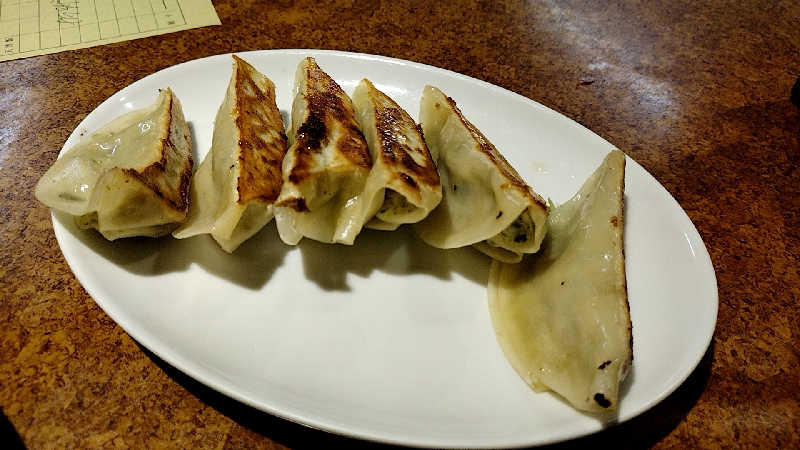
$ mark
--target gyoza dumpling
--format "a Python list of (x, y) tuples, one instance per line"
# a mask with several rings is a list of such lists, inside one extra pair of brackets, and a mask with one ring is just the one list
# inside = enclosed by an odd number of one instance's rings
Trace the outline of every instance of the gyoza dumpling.
[(225, 98), (216, 116), (211, 148), (192, 179), (189, 214), (185, 223), (172, 234), (179, 239), (209, 232), (225, 251), (232, 252), (244, 241), (256, 233), (273, 218), (273, 203), (279, 194), (282, 182), (281, 165), (287, 144), (282, 118), (276, 104), (274, 83), (240, 58), (234, 55), (233, 71)]
[(594, 412), (617, 409), (619, 387), (629, 370), (632, 359), (632, 336), (626, 289), (623, 243), (623, 200), (625, 155), (617, 149), (611, 153), (572, 199), (550, 212), (548, 236), (543, 243), (543, 253), (529, 257), (519, 264), (492, 263), (489, 280), (489, 306), (496, 335), (506, 356), (517, 373), (535, 390), (553, 390), (579, 409)]
[(420, 108), (420, 119), (425, 139), (439, 171), (444, 192), (442, 202), (426, 218), (415, 226), (416, 233), (429, 245), (439, 248), (452, 248), (472, 245), (493, 258), (506, 262), (520, 262), (523, 253), (536, 253), (546, 232), (547, 209), (542, 198), (532, 190), (481, 132), (463, 116), (453, 100), (434, 87), (426, 86), (423, 91)]
[(164, 89), (150, 107), (130, 112), (116, 119), (89, 136), (70, 149), (52, 165), (39, 181), (35, 189), (35, 197), (47, 206), (74, 216), (77, 224), (82, 228), (95, 228), (108, 240), (134, 236), (161, 236), (170, 232), (183, 222), (187, 214), (189, 181), (192, 172), (191, 137), (178, 100), (170, 89)]
[(276, 204), (276, 221), (281, 239), (287, 244), (294, 245), (304, 237), (327, 243), (342, 243), (351, 245), (366, 221), (373, 215), (378, 205), (367, 204), (363, 195), (365, 183), (372, 164), (364, 138), (355, 120), (352, 102), (339, 85), (320, 69), (312, 58), (308, 57), (299, 64), (296, 74), (291, 130), (289, 134), (290, 147), (283, 162), (283, 186)]
[(366, 226), (373, 229), (394, 230), (402, 224), (419, 222), (441, 201), (442, 195), (439, 175), (418, 127), (411, 117), (389, 97), (379, 90), (367, 79), (363, 79), (356, 88), (352, 96), (358, 121), (364, 134), (373, 162), (372, 168), (365, 187), (365, 193), (368, 204), (380, 203), (377, 213)]

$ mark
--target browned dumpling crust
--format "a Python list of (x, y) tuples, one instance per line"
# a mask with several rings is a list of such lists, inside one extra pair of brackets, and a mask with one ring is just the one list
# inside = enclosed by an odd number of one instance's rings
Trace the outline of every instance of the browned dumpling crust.
[(180, 103), (171, 89), (163, 89), (150, 107), (130, 112), (116, 119), (84, 139), (55, 162), (37, 184), (35, 194), (38, 199), (52, 208), (75, 216), (76, 223), (83, 228), (95, 228), (109, 240), (134, 236), (160, 236), (170, 232), (183, 222), (187, 214), (189, 185), (193, 164), (191, 153), (191, 134), (184, 118)]
[(232, 73), (225, 97), (216, 117), (211, 148), (192, 179), (190, 212), (187, 221), (172, 234), (180, 239), (200, 234), (210, 234), (225, 251), (231, 252), (256, 233), (274, 217), (273, 204), (280, 192), (282, 182), (281, 167), (287, 144), (282, 118), (275, 99), (274, 83), (245, 61), (234, 55)]
[(295, 77), (295, 95), (292, 112), (292, 126), (289, 134), (290, 146), (283, 163), (283, 187), (276, 203), (276, 219), (280, 236), (284, 242), (293, 245), (304, 237), (328, 243), (352, 244), (368, 218), (369, 207), (362, 194), (372, 163), (364, 138), (355, 119), (352, 102), (340, 86), (309, 57), (300, 62)]
[(415, 223), (424, 218), (441, 200), (441, 186), (439, 174), (422, 135), (421, 129), (405, 110), (384, 93), (379, 90), (368, 79), (362, 79), (352, 95), (359, 123), (367, 141), (371, 156), (374, 162), (365, 192), (378, 209), (367, 226), (371, 228), (390, 230), (406, 223)]
[[(270, 203), (275, 201), (279, 195), (282, 184), (281, 165), (287, 149), (287, 139), (282, 118), (276, 103), (274, 83), (259, 73), (252, 65), (233, 54), (236, 67), (236, 103), (234, 112), (235, 124), (240, 133), (237, 144), (240, 148), (238, 157), (240, 168), (237, 183), (238, 203), (246, 203), (257, 198)], [(265, 79), (264, 86), (259, 86), (256, 81), (260, 76)]]

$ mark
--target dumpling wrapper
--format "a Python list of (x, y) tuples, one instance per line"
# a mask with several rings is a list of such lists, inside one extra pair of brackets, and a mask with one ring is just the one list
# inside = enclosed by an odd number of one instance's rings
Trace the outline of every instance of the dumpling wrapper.
[(169, 233), (184, 221), (187, 213), (189, 182), (192, 170), (191, 136), (178, 99), (170, 89), (161, 90), (155, 102), (147, 108), (132, 111), (112, 121), (87, 137), (63, 154), (48, 170), (37, 183), (34, 193), (37, 199), (51, 208), (74, 216), (78, 226), (85, 229), (96, 228), (106, 239), (113, 240), (125, 237), (139, 236), (158, 237)]
[(429, 245), (439, 248), (453, 248), (471, 245), (495, 259), (511, 263), (520, 261), (523, 254), (537, 252), (546, 232), (547, 208), (542, 198), (532, 190), (514, 169), (480, 131), (464, 117), (454, 101), (435, 87), (426, 86), (423, 91), (420, 108), (420, 119), (425, 139), (439, 171), (444, 192), (442, 202), (425, 219), (415, 225), (415, 231)]
[(186, 222), (173, 232), (173, 236), (180, 239), (200, 234), (210, 234), (226, 252), (232, 252), (243, 242), (255, 234), (274, 217), (273, 203), (278, 196), (282, 184), (281, 165), (288, 146), (281, 115), (275, 101), (275, 86), (270, 80), (242, 59), (234, 55), (233, 70), (224, 100), (216, 116), (211, 148), (192, 179), (189, 212)]
[(625, 155), (614, 149), (571, 200), (551, 211), (549, 219), (549, 233), (543, 244), (544, 250), (519, 264), (492, 263), (489, 280), (489, 305), (496, 336), (506, 356), (517, 373), (536, 391), (551, 390), (559, 394), (577, 409), (593, 412), (616, 410), (618, 403), (619, 387), (630, 369), (632, 360), (632, 330), (627, 299), (623, 239), (623, 200)]
[(352, 96), (357, 118), (367, 143), (373, 163), (365, 188), (366, 203), (372, 205), (379, 204), (378, 210), (366, 226), (373, 229), (394, 230), (403, 224), (419, 222), (441, 202), (442, 193), (439, 175), (418, 126), (408, 113), (366, 79), (362, 79)]
[(295, 93), (292, 112), (292, 125), (289, 135), (289, 149), (283, 161), (283, 186), (276, 203), (275, 217), (280, 237), (286, 244), (295, 245), (304, 237), (327, 243), (340, 243), (351, 245), (367, 220), (373, 215), (377, 206), (366, 201), (363, 192), (372, 164), (364, 138), (356, 122), (351, 100), (337, 83), (321, 70), (313, 59), (309, 57), (299, 63), (295, 79)]

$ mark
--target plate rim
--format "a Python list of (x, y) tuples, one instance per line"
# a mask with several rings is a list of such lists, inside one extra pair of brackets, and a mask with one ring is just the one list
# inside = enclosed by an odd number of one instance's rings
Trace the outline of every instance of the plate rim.
[[(311, 428), (366, 441), (418, 447), (447, 447), (449, 443), (410, 436), (406, 439), (401, 439), (371, 434), (365, 429), (356, 427), (342, 428), (324, 419), (288, 412), (248, 397), (245, 389), (229, 387), (225, 381), (216, 380), (212, 373), (204, 370), (193, 362), (184, 358), (155, 336), (137, 326), (135, 322), (105, 300), (95, 295), (95, 286), (86, 286), (81, 280), (90, 277), (74, 259), (76, 255), (63, 251), (71, 232), (60, 223), (56, 211), (51, 211), (54, 233), (65, 260), (81, 286), (104, 312), (132, 338), (168, 364), (187, 376), (228, 397), (268, 414)], [(292, 56), (324, 55), (393, 64), (410, 67), (417, 70), (438, 72), (471, 83), (476, 83), (483, 88), (509, 95), (540, 111), (551, 115), (595, 136), (610, 146), (615, 146), (580, 123), (549, 107), (503, 87), (447, 69), (413, 61), (373, 54), (321, 49), (266, 49), (223, 53), (185, 61), (153, 72), (127, 85), (112, 94), (88, 113), (67, 138), (59, 153), (58, 158), (79, 139), (82, 130), (86, 130), (86, 123), (97, 109), (106, 107), (134, 86), (152, 77), (180, 70), (186, 66), (222, 59), (234, 54), (245, 57), (257, 54), (272, 54)], [(709, 300), (711, 324), (703, 340), (702, 349), (691, 364), (691, 368), (661, 393), (638, 407), (633, 413), (618, 422), (626, 422), (651, 409), (680, 387), (697, 368), (702, 359), (708, 351), (715, 332), (719, 308), (718, 283), (712, 261), (702, 237), (686, 212), (668, 190), (646, 169), (626, 154), (628, 165), (632, 164), (650, 179), (657, 188), (680, 213), (678, 219), (687, 226), (698, 246), (693, 247), (707, 274), (712, 296)], [(498, 446), (514, 448), (552, 444), (594, 434), (609, 427), (605, 424), (593, 431), (580, 431), (542, 440), (505, 442), (498, 444), (479, 444), (473, 448), (494, 448)]]

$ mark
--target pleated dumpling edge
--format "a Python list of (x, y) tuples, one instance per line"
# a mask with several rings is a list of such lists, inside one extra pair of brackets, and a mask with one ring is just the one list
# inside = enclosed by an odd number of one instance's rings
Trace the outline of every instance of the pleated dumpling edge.
[(292, 125), (289, 133), (290, 147), (283, 162), (283, 186), (276, 204), (276, 221), (280, 237), (287, 244), (295, 246), (304, 236), (324, 243), (338, 243), (352, 245), (368, 219), (373, 216), (379, 205), (376, 199), (367, 199), (363, 192), (372, 164), (365, 140), (356, 121), (352, 101), (337, 83), (317, 65), (313, 58), (307, 57), (299, 63), (295, 77), (295, 93), (291, 115)]
[(415, 223), (425, 218), (441, 201), (442, 193), (440, 178), (436, 166), (426, 145), (420, 128), (405, 110), (365, 78), (355, 88), (352, 96), (357, 118), (367, 143), (373, 163), (365, 188), (365, 195), (370, 199), (379, 196), (380, 206), (366, 227), (381, 230), (393, 230), (404, 224)]
[(429, 245), (439, 248), (453, 248), (471, 245), (492, 257), (507, 262), (519, 262), (524, 254), (537, 252), (545, 235), (548, 210), (543, 200), (522, 178), (488, 139), (463, 115), (454, 100), (435, 87), (425, 86), (420, 102), (420, 120), (424, 136), (440, 174), (443, 192), (442, 202), (425, 219), (415, 225), (415, 231)]
[(108, 240), (135, 236), (158, 237), (169, 233), (184, 221), (187, 213), (189, 184), (193, 163), (191, 153), (191, 134), (184, 118), (180, 102), (171, 89), (163, 89), (150, 107), (132, 111), (117, 118), (86, 137), (56, 160), (35, 186), (35, 195), (38, 200), (54, 209), (74, 216), (77, 225), (84, 229), (95, 228)]
[(632, 365), (632, 329), (627, 295), (624, 250), (624, 227), (623, 204), (625, 155), (617, 149), (608, 155), (600, 166), (571, 200), (553, 209), (549, 218), (550, 228), (541, 253), (529, 256), (520, 264), (509, 264), (493, 261), (490, 272), (488, 293), (490, 313), (497, 338), (504, 353), (514, 369), (535, 390), (553, 390), (578, 409), (593, 412), (613, 411), (618, 408), (620, 387)]
[(275, 87), (272, 81), (242, 59), (234, 55), (232, 73), (225, 96), (216, 116), (211, 148), (192, 178), (190, 207), (187, 221), (172, 234), (180, 239), (200, 234), (210, 234), (224, 250), (230, 253), (265, 226), (274, 216), (273, 203), (278, 196), (282, 185), (281, 166), (287, 145), (282, 118), (276, 104)]

